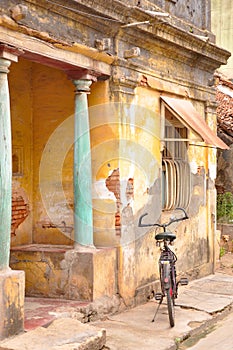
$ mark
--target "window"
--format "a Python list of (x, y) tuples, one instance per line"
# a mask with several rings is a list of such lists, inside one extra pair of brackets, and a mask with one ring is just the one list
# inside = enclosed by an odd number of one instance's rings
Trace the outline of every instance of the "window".
[(12, 175), (15, 176), (22, 176), (23, 174), (23, 166), (22, 168), (23, 160), (23, 148), (20, 146), (13, 146), (12, 151)]
[(188, 130), (176, 116), (168, 108), (163, 105), (163, 114), (164, 126), (163, 139), (162, 162), (162, 194), (163, 210), (171, 210), (177, 207), (187, 208), (190, 198), (191, 187), (190, 180), (191, 180), (190, 169), (187, 155), (188, 141)]

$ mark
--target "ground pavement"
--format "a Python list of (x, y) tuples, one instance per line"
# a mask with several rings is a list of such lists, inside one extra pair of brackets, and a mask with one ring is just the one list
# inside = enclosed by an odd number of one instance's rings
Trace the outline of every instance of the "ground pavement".
[(112, 350), (131, 350), (135, 349), (146, 350), (172, 350), (178, 348), (178, 344), (191, 335), (202, 331), (204, 327), (209, 326), (229, 311), (233, 302), (233, 276), (226, 275), (218, 273), (192, 282), (186, 287), (181, 287), (179, 297), (177, 301), (175, 320), (176, 323), (174, 328), (170, 327), (165, 303), (161, 308), (154, 323), (151, 322), (157, 305), (157, 301), (151, 301), (146, 304), (120, 314), (108, 317), (108, 320), (95, 322), (94, 325), (98, 327), (105, 327), (107, 334), (106, 346)]
[[(40, 326), (33, 329), (28, 328), (28, 332), (0, 342), (0, 349), (23, 350), (96, 350), (100, 349), (121, 350), (133, 350), (137, 349), (144, 350), (173, 350), (178, 348), (178, 344), (191, 335), (202, 331), (205, 326), (215, 323), (219, 319), (229, 313), (233, 304), (233, 275), (223, 274), (224, 270), (220, 269), (215, 275), (211, 275), (191, 282), (188, 286), (180, 287), (179, 299), (177, 299), (176, 314), (176, 326), (170, 329), (167, 312), (166, 305), (162, 305), (155, 322), (151, 323), (157, 304), (155, 300), (116, 315), (106, 316), (105, 320), (101, 320), (86, 324), (84, 324), (77, 320), (77, 315), (73, 314), (69, 312), (69, 302), (64, 302), (62, 313), (56, 312), (56, 302), (50, 300), (44, 310), (46, 315), (43, 319), (47, 321), (44, 327)], [(35, 311), (31, 313), (32, 321), (43, 320), (42, 313), (43, 308), (37, 300), (37, 308), (33, 307), (33, 301), (30, 307)], [(75, 302), (71, 302), (73, 311), (75, 307)], [(36, 309), (40, 309), (40, 314), (36, 314)], [(29, 319), (27, 319), (28, 327), (30, 324)], [(48, 321), (48, 314), (50, 318)]]

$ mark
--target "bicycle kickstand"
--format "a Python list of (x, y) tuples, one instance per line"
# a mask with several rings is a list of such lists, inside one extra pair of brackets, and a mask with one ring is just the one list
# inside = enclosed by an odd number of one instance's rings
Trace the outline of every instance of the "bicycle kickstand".
[(154, 316), (151, 322), (154, 322), (158, 312), (161, 304), (162, 304), (163, 298), (163, 296), (161, 296), (160, 300), (159, 298), (159, 303), (154, 315)]

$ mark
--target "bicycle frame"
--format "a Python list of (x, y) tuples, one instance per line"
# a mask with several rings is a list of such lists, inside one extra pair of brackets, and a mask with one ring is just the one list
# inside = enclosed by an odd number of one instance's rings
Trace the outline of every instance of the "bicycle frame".
[(175, 300), (177, 297), (178, 288), (178, 284), (176, 280), (176, 270), (175, 265), (177, 258), (175, 254), (168, 246), (168, 242), (165, 240), (163, 240), (163, 246), (161, 249), (161, 254), (159, 260), (159, 271), (160, 275), (161, 293), (156, 293), (154, 299), (159, 300), (159, 304), (154, 315), (152, 322), (154, 322), (160, 306), (163, 302), (163, 298), (166, 297), (167, 301), (168, 314), (169, 318), (170, 327), (174, 327), (175, 323), (175, 311), (174, 313)]
[(177, 258), (175, 254), (168, 246), (168, 242), (164, 240), (163, 244), (163, 248), (161, 248), (161, 254), (159, 260), (159, 268), (160, 274), (161, 290), (164, 297), (165, 295), (165, 290), (169, 288), (169, 281), (170, 279), (172, 289), (170, 292), (172, 297), (177, 298), (177, 294), (176, 275), (176, 269), (175, 264), (177, 260)]

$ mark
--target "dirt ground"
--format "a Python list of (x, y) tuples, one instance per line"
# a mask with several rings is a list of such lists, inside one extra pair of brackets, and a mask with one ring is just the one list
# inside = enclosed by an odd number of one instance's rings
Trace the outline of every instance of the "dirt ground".
[(216, 272), (218, 272), (226, 274), (233, 276), (233, 253), (229, 252), (226, 252), (219, 260), (216, 265)]

